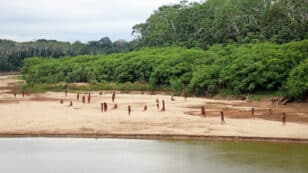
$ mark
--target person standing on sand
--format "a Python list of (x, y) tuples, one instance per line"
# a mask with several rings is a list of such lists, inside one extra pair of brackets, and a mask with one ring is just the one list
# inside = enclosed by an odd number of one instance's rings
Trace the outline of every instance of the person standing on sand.
[(104, 111), (107, 112), (108, 108), (107, 103), (104, 102)]
[(282, 122), (284, 126), (286, 123), (286, 113), (284, 111), (283, 113)]
[(251, 115), (254, 116), (255, 108), (253, 106), (251, 110)]
[(89, 91), (88, 96), (88, 103), (90, 103), (91, 99), (91, 95)]
[(65, 96), (67, 96), (67, 92), (68, 92), (66, 88), (65, 92)]
[(158, 110), (159, 108), (159, 99), (157, 97), (156, 102), (156, 106)]
[(147, 111), (147, 105), (144, 105), (144, 110), (142, 111)]
[(79, 100), (79, 93), (77, 93), (77, 100)]
[(22, 93), (22, 97), (24, 97), (25, 96), (25, 92), (23, 91)]
[(112, 102), (114, 102), (116, 94), (114, 90), (113, 89), (112, 96)]
[(13, 93), (13, 94), (16, 99), (16, 92)]
[(225, 124), (224, 116), (224, 112), (222, 110), (221, 112), (221, 124)]
[(270, 119), (272, 116), (272, 110), (273, 109), (269, 108), (269, 113)]
[(162, 107), (161, 111), (165, 111), (165, 102), (166, 101), (162, 100)]
[(203, 106), (201, 106), (201, 115), (205, 117), (206, 115), (205, 111), (205, 107)]
[(128, 115), (132, 114), (131, 113), (131, 107), (132, 106), (128, 105)]
[(104, 112), (104, 103), (101, 103), (101, 112)]
[(82, 99), (83, 104), (85, 104), (85, 96), (83, 94)]

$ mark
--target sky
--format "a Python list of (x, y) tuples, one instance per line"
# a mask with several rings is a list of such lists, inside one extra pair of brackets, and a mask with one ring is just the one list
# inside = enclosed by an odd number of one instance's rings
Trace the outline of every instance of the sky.
[(103, 37), (108, 36), (113, 41), (120, 39), (131, 40), (135, 37), (131, 36), (132, 28), (135, 24), (142, 23), (159, 7), (163, 5), (173, 4), (179, 2), (179, 0), (0, 0), (0, 39), (8, 39), (18, 41), (30, 41), (38, 39), (50, 39), (73, 42), (78, 40), (84, 42), (91, 40), (98, 40)]

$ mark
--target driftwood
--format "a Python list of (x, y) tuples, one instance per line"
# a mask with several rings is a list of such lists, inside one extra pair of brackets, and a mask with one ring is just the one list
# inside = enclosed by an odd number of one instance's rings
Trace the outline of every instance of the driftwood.
[(116, 105), (115, 103), (113, 109), (117, 109), (118, 107), (117, 103)]
[(272, 106), (285, 105), (287, 104), (289, 100), (288, 99), (286, 96), (282, 96), (284, 97), (277, 98), (273, 98), (271, 99), (272, 103)]

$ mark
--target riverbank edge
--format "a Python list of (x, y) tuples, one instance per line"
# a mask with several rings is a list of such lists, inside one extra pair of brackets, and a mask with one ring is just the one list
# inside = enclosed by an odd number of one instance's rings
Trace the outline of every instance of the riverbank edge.
[(290, 138), (268, 137), (244, 136), (228, 136), (206, 135), (202, 135), (168, 134), (119, 134), (115, 133), (101, 134), (95, 133), (91, 134), (77, 133), (59, 134), (47, 133), (35, 133), (31, 134), (13, 133), (0, 133), (0, 138), (24, 138), (31, 137), (38, 138), (36, 137), (57, 138), (102, 138), (125, 139), (132, 139), (155, 140), (165, 140), (186, 141), (190, 140), (195, 141), (231, 141), (238, 142), (236, 141), (253, 142), (258, 142), (281, 143), (293, 143), (308, 144), (308, 138)]

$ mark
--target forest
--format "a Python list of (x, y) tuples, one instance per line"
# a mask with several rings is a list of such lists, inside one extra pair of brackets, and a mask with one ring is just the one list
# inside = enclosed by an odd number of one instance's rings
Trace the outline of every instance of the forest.
[(130, 84), (135, 82), (150, 84), (153, 89), (168, 88), (176, 95), (185, 94), (200, 96), (211, 96), (223, 90), (235, 95), (268, 91), (271, 92), (278, 91), (294, 100), (298, 100), (303, 99), (308, 93), (308, 40), (296, 41), (284, 44), (266, 43), (250, 43), (238, 45), (215, 45), (206, 50), (195, 48), (190, 49), (176, 46), (160, 48), (149, 48), (137, 51), (133, 51), (126, 53), (119, 53), (108, 55), (86, 55), (70, 58), (50, 59), (35, 57), (25, 59), (24, 65), (21, 70), (24, 75), (24, 78), (30, 86), (47, 83), (52, 84), (61, 82), (70, 83), (80, 82), (99, 83), (113, 82)]
[(304, 0), (209, 0), (199, 3), (190, 3), (183, 1), (174, 5), (166, 5), (159, 8), (143, 23), (137, 24), (132, 28), (135, 39), (131, 41), (120, 40), (112, 42), (107, 36), (97, 41), (91, 41), (84, 43), (77, 41), (73, 43), (42, 39), (34, 41), (21, 43), (8, 40), (0, 40), (0, 71), (18, 71), (24, 58), (36, 56), (57, 58), (67, 56), (105, 54), (124, 52), (150, 47), (178, 46), (190, 48), (197, 47), (206, 50), (211, 46), (215, 44), (221, 44), (226, 45), (230, 44), (255, 43), (267, 41), (280, 44), (298, 40), (302, 40), (308, 37), (307, 31), (308, 29), (308, 2)]
[(209, 0), (202, 2), (189, 3), (184, 0), (177, 4), (162, 6), (151, 14), (144, 23), (137, 24), (131, 29), (135, 39), (128, 42), (123, 40), (112, 42), (107, 36), (98, 41), (68, 43), (49, 40), (40, 40), (33, 42), (19, 43), (6, 40), (0, 41), (0, 71), (20, 70), (29, 86), (47, 83), (49, 84), (63, 82), (69, 83), (76, 82), (103, 83), (114, 82), (121, 84), (143, 83), (154, 89), (168, 88), (176, 94), (189, 94), (199, 96), (206, 95), (210, 96), (222, 92), (233, 94), (242, 94), (264, 92), (278, 92), (290, 99), (297, 100), (305, 99), (308, 94), (308, 50), (308, 4), (306, 0)]
[(86, 55), (107, 54), (119, 52), (126, 52), (132, 49), (133, 42), (128, 42), (124, 40), (119, 40), (112, 42), (107, 36), (97, 41), (90, 41), (87, 43), (83, 43), (79, 41), (73, 42), (75, 43), (56, 41), (58, 40), (50, 40), (40, 39), (35, 41), (25, 42), (18, 42), (7, 40), (0, 39), (0, 72), (11, 71), (18, 71), (22, 64), (24, 58), (37, 56), (44, 57), (60, 58), (61, 57), (70, 57), (80, 55)]

